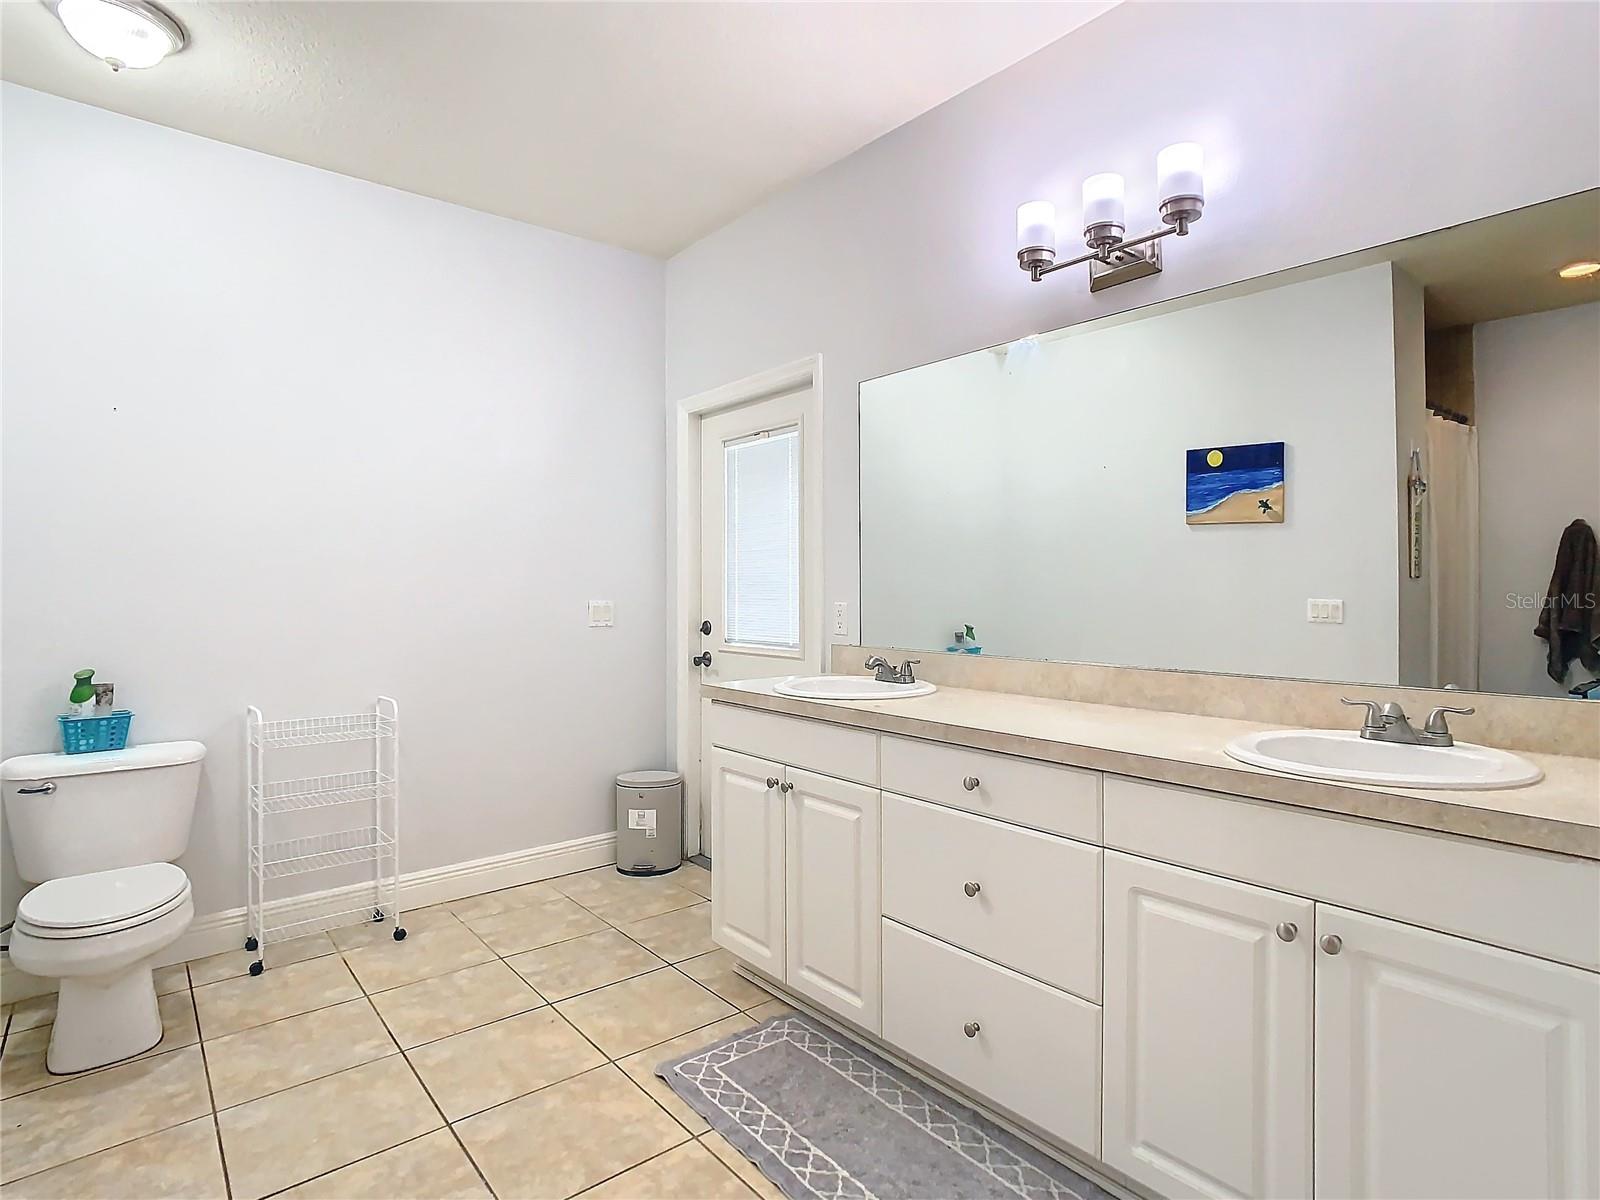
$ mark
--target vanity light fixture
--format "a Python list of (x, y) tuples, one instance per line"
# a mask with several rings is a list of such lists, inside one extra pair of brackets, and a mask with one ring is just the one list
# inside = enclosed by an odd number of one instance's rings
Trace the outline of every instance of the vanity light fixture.
[(1558, 270), (1559, 277), (1565, 279), (1579, 279), (1591, 277), (1600, 273), (1600, 262), (1590, 261), (1579, 261), (1565, 265)]
[(106, 63), (113, 71), (153, 67), (186, 45), (186, 33), (177, 21), (148, 0), (57, 0), (52, 4), (47, 1), (67, 32), (78, 45)]
[(1203, 149), (1194, 142), (1172, 144), (1159, 152), (1156, 162), (1161, 229), (1127, 239), (1123, 177), (1113, 173), (1091, 175), (1083, 184), (1083, 234), (1088, 253), (1057, 262), (1057, 231), (1055, 206), (1047, 200), (1025, 202), (1017, 211), (1017, 263), (1035, 283), (1051, 272), (1088, 262), (1091, 292), (1158, 273), (1162, 270), (1160, 239), (1171, 235), (1186, 236), (1191, 225), (1202, 217), (1204, 204)]

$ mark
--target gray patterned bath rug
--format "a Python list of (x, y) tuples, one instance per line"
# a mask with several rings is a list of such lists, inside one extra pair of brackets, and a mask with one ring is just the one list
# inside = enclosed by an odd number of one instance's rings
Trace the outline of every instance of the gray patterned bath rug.
[(730, 1141), (792, 1200), (1112, 1200), (1100, 1187), (1011, 1135), (971, 1109), (953, 1101), (854, 1042), (799, 1014), (781, 1016), (657, 1068), (657, 1074), (715, 1129)]

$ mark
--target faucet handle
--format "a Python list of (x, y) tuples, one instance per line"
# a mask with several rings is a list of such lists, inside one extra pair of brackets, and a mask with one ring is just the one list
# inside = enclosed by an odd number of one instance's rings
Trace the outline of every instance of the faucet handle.
[(1427, 718), (1424, 728), (1424, 733), (1439, 736), (1449, 737), (1451, 732), (1446, 719), (1447, 715), (1471, 715), (1475, 714), (1475, 708), (1469, 707), (1464, 708), (1445, 706), (1440, 706), (1432, 710)]
[(1377, 702), (1370, 700), (1341, 697), (1341, 703), (1350, 706), (1358, 706), (1366, 708), (1366, 715), (1363, 720), (1363, 727), (1376, 729), (1384, 727), (1386, 723), (1381, 705)]

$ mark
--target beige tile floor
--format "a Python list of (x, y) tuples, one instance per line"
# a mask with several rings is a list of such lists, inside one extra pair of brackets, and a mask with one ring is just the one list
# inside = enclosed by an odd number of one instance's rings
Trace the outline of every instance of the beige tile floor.
[(249, 953), (230, 952), (157, 972), (165, 1036), (159, 1046), (129, 1062), (75, 1076), (51, 1076), (43, 1066), (55, 1001), (45, 996), (6, 1008), (0, 1059), (0, 1195), (12, 1198), (291, 1197), (302, 1200), (488, 1197), (609, 1200), (778, 1198), (778, 1191), (653, 1075), (654, 1066), (787, 1010), (787, 1006), (738, 976), (709, 936), (709, 874), (688, 864), (670, 877), (631, 880), (608, 867), (406, 913), (407, 940), (395, 944), (387, 926), (336, 930), (270, 948), (267, 973), (248, 977)]

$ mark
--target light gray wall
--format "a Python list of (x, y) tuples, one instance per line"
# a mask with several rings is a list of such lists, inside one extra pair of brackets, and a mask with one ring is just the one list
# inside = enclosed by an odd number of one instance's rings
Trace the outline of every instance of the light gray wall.
[[(664, 416), (662, 264), (654, 260), (6, 86), (4, 90), (4, 754), (49, 750), (73, 669), (92, 665), (136, 714), (137, 740), (200, 738), (210, 749), (187, 868), (201, 913), (243, 903), (242, 716), (247, 703), (278, 717), (353, 710), (385, 692), (401, 702), (405, 804), (402, 868), (415, 871), (610, 830), (613, 772), (669, 763), (667, 442)], [(615, 600), (616, 628), (588, 630), (585, 600)], [(5, 911), (20, 891), (7, 851)]]
[[(1397, 496), (1392, 472), (1396, 429), (1396, 305), (1421, 292), (1385, 263), (1176, 311), (964, 356), (862, 384), (862, 621), (867, 644), (942, 649), (962, 622), (975, 623), (986, 653), (1133, 666), (1395, 683), (1400, 663)], [(1285, 441), (1287, 492), (1283, 524), (1190, 526), (1185, 523), (1185, 452), (1193, 447)], [(1305, 618), (1312, 597), (1344, 600), (1344, 624), (1312, 625)]]
[[(1566, 694), (1546, 673), (1546, 643), (1532, 634), (1540, 614), (1519, 598), (1539, 599), (1550, 581), (1560, 534), (1573, 519), (1584, 519), (1600, 532), (1600, 302), (1481, 324), (1474, 328), (1475, 407), (1479, 441), (1480, 515), (1480, 687), (1485, 690), (1544, 695)], [(1594, 677), (1588, 669), (1574, 663), (1567, 684)]]
[[(1367, 247), (1600, 184), (1600, 80), (1592, 69), (1600, 15), (1595, 5), (1220, 4), (1126, 4), (770, 201), (673, 258), (667, 269), (669, 402), (814, 353), (821, 353), (826, 424), (826, 604), (857, 599), (857, 391), (860, 381), (1118, 310)], [(1168, 241), (1166, 274), (1091, 296), (1081, 269), (1032, 285), (1014, 264), (1014, 209), (1025, 198), (1054, 198), (1070, 232), (1082, 178), (1098, 170), (1126, 175), (1130, 222), (1153, 220), (1154, 155), (1165, 144), (1190, 137), (1207, 146), (1210, 200), (1193, 237)]]

